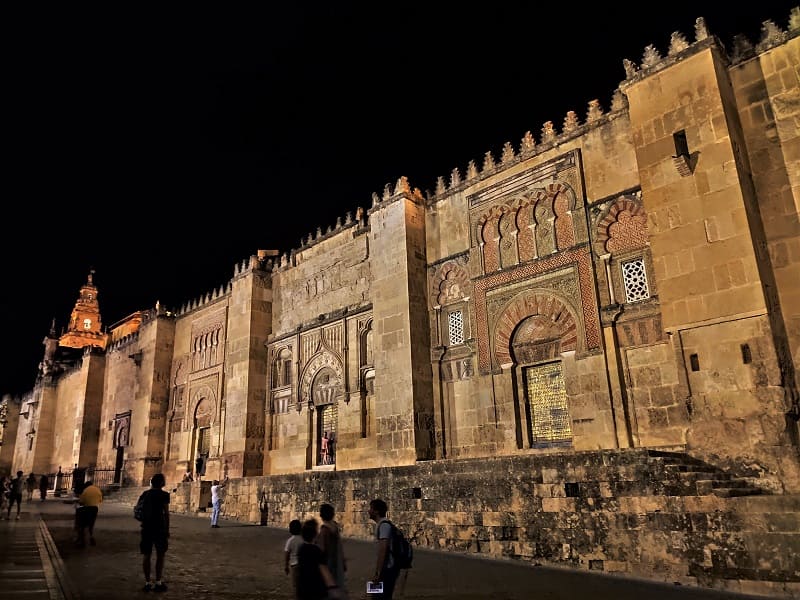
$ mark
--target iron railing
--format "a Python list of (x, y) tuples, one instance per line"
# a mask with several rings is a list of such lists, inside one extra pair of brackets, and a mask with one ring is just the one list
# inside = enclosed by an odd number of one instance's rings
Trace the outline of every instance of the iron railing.
[(118, 479), (119, 475), (115, 468), (98, 467), (92, 467), (84, 468), (78, 467), (68, 471), (60, 471), (56, 473), (48, 474), (48, 492), (52, 493), (56, 496), (67, 495), (71, 493), (78, 495), (85, 482), (91, 480), (94, 484), (102, 489), (106, 489), (120, 485)]

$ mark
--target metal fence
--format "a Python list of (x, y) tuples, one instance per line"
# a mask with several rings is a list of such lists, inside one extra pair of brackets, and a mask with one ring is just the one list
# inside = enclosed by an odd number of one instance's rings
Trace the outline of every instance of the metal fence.
[(117, 471), (113, 468), (90, 467), (86, 468), (78, 467), (66, 472), (61, 471), (48, 475), (48, 491), (52, 493), (56, 496), (60, 496), (72, 494), (79, 494), (85, 482), (91, 480), (94, 484), (102, 489), (107, 489), (120, 484), (116, 480)]

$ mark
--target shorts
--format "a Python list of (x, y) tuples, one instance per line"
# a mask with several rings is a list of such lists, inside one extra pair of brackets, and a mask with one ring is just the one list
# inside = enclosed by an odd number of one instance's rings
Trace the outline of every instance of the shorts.
[(154, 546), (157, 552), (162, 554), (167, 552), (168, 546), (168, 536), (167, 532), (159, 530), (143, 529), (141, 531), (140, 552), (146, 555), (151, 554)]
[(97, 518), (98, 510), (98, 506), (82, 506), (77, 508), (76, 513), (76, 524), (78, 528), (93, 528)]

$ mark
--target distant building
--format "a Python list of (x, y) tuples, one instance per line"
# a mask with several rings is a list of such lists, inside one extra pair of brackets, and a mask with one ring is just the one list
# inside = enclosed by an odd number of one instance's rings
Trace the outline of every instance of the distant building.
[[(443, 178), (427, 197), (403, 178), (372, 197), (372, 205), (304, 238), (300, 247), (283, 254), (261, 251), (235, 267), (231, 281), (172, 312), (161, 307), (134, 313), (102, 335), (97, 292), (89, 275), (64, 336), (47, 335), (39, 379), (20, 404), (12, 469), (49, 473), (71, 465), (113, 467), (124, 484), (143, 485), (158, 470), (176, 483), (202, 459), (206, 478), (256, 478), (265, 491), (283, 476), (348, 471), (417, 466), (418, 471), (398, 471), (397, 512), (424, 514), (435, 531), (420, 531), (420, 542), (470, 551), (670, 578), (730, 589), (797, 594), (800, 394), (800, 85), (798, 81), (800, 10), (793, 10), (788, 32), (767, 21), (755, 47), (740, 39), (729, 56), (699, 18), (692, 43), (676, 32), (664, 54), (649, 45), (640, 64), (625, 61), (625, 76), (608, 111), (592, 100), (583, 119), (569, 110), (560, 129), (553, 122)], [(257, 497), (232, 495), (231, 514), (252, 515)], [(474, 485), (455, 486), (453, 476), (492, 463)], [(415, 485), (409, 478), (432, 469), (439, 474)], [(342, 494), (357, 507), (352, 485)]]

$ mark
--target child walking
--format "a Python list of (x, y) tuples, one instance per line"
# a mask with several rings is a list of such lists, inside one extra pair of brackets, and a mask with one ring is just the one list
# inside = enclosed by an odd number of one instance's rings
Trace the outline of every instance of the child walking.
[(297, 596), (298, 560), (298, 551), (304, 542), (301, 534), (302, 526), (301, 520), (295, 519), (290, 522), (289, 527), (290, 536), (285, 543), (285, 574), (291, 574), (292, 588)]

